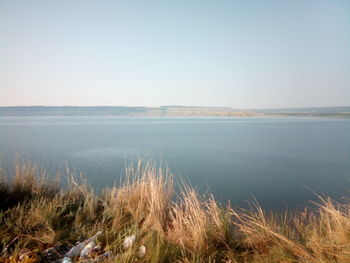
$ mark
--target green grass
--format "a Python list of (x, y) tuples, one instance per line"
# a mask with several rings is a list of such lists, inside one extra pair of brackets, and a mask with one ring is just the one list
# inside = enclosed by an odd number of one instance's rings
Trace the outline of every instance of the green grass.
[[(151, 163), (139, 162), (135, 167), (131, 166), (127, 168), (125, 181), (120, 186), (106, 189), (96, 195), (84, 180), (78, 180), (73, 176), (68, 176), (69, 188), (59, 189), (59, 179), (49, 180), (43, 171), (28, 164), (17, 165), (15, 174), (10, 182), (3, 177), (0, 181), (0, 262), (13, 263), (32, 263), (44, 260), (42, 252), (53, 245), (62, 244), (72, 245), (92, 236), (98, 231), (104, 231), (97, 241), (104, 251), (112, 250), (116, 256), (108, 261), (119, 262), (249, 262), (261, 263), (274, 262), (286, 263), (299, 262), (312, 263), (335, 262), (350, 262), (350, 204), (338, 204), (327, 198), (321, 199), (317, 209), (289, 212), (282, 214), (268, 213), (254, 203), (251, 210), (235, 210), (228, 206), (223, 207), (211, 196), (204, 198), (185, 184), (179, 198), (174, 201), (174, 176), (166, 169), (157, 168)], [(132, 234), (136, 234), (136, 243), (128, 250), (123, 247), (124, 238)], [(138, 254), (138, 250), (141, 245), (146, 246), (146, 253), (142, 258)], [(23, 258), (23, 250), (29, 255)]]

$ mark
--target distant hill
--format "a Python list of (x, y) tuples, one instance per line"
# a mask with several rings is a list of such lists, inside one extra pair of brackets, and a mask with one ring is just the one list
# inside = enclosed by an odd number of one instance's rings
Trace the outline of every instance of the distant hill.
[(152, 113), (157, 116), (219, 116), (223, 117), (228, 116), (259, 116), (263, 114), (254, 111), (242, 110), (235, 109), (227, 107), (206, 107), (186, 106), (162, 106), (155, 109)]
[(122, 116), (120, 115), (141, 114), (150, 110), (150, 108), (142, 107), (115, 107), (97, 106), (89, 107), (67, 106), (16, 106), (12, 107), (0, 107), (0, 116), (89, 116), (96, 115), (100, 116), (107, 115), (115, 115)]
[(261, 116), (314, 116), (337, 117), (350, 117), (350, 106), (340, 107), (328, 107), (306, 108), (269, 109), (246, 110), (242, 110), (225, 107), (209, 107), (187, 106), (172, 106), (150, 107), (132, 107), (110, 106), (14, 106), (12, 107), (0, 107), (0, 116), (141, 116), (167, 117), (166, 116), (182, 117), (186, 116), (191, 117), (201, 116), (206, 117), (214, 116), (223, 117)]
[(257, 116), (262, 114), (252, 111), (237, 110), (225, 107), (206, 107), (184, 106), (163, 106), (155, 108), (151, 107), (134, 107), (94, 106), (92, 107), (88, 106), (84, 107), (72, 106), (15, 106), (13, 107), (0, 107), (0, 116), (156, 116), (223, 116)]
[(344, 106), (340, 107), (321, 107), (301, 108), (269, 109), (260, 109), (254, 110), (257, 112), (263, 113), (269, 115), (290, 116), (325, 116), (346, 117), (350, 117), (350, 106)]

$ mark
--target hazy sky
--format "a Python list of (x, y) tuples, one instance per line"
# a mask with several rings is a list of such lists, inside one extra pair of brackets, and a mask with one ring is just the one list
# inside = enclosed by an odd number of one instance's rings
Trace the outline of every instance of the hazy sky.
[(0, 106), (21, 105), (102, 105), (145, 106), (178, 105), (226, 106), (238, 108), (258, 108), (350, 105), (350, 1), (296, 0), (285, 1), (249, 0), (236, 1), (178, 0), (149, 1), (145, 0), (106, 1), (100, 0), (92, 1), (82, 0), (32, 1), (0, 0)]

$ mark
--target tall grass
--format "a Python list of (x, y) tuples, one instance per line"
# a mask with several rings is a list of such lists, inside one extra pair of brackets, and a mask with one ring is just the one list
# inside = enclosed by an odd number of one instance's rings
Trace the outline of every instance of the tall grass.
[[(350, 203), (340, 204), (328, 198), (321, 198), (317, 208), (300, 211), (288, 211), (283, 214), (275, 214), (265, 211), (255, 202), (249, 210), (240, 210), (222, 206), (216, 202), (213, 196), (202, 197), (191, 187), (184, 185), (178, 199), (174, 200), (174, 176), (167, 169), (157, 168), (150, 162), (140, 162), (127, 168), (125, 181), (118, 187), (105, 188), (100, 194), (95, 194), (85, 180), (77, 180), (75, 176), (68, 175), (69, 187), (65, 189), (59, 189), (59, 179), (50, 180), (43, 171), (27, 163), (17, 164), (13, 180), (6, 180), (3, 175), (0, 180), (0, 249), (1, 253), (0, 262), (12, 263), (21, 262), (20, 254), (26, 251), (36, 255), (30, 263), (45, 259), (42, 252), (53, 245), (61, 244), (72, 245), (93, 235), (98, 231), (104, 232), (97, 240), (104, 251), (111, 250), (116, 257), (107, 260), (115, 262), (277, 262), (293, 262), (318, 263), (329, 262), (350, 262)], [(123, 245), (124, 239), (132, 234), (136, 235), (135, 245), (126, 249)], [(146, 246), (146, 254), (141, 257), (138, 250), (141, 245)]]

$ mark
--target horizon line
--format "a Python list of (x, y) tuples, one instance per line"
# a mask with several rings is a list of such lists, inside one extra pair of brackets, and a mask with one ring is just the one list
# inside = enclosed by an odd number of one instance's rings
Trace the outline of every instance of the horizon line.
[(0, 105), (0, 108), (8, 108), (29, 107), (27, 108), (34, 107), (77, 107), (81, 108), (98, 107), (109, 107), (114, 108), (112, 107), (129, 108), (155, 108), (168, 107), (199, 108), (226, 108), (238, 110), (260, 110), (287, 109), (301, 109), (322, 108), (333, 108), (350, 107), (350, 105), (334, 106), (309, 106), (299, 107), (301, 106), (293, 107), (273, 107), (251, 108), (239, 108), (228, 106), (205, 106), (183, 105), (172, 105), (150, 106), (129, 106), (121, 105), (16, 105), (4, 106)]

